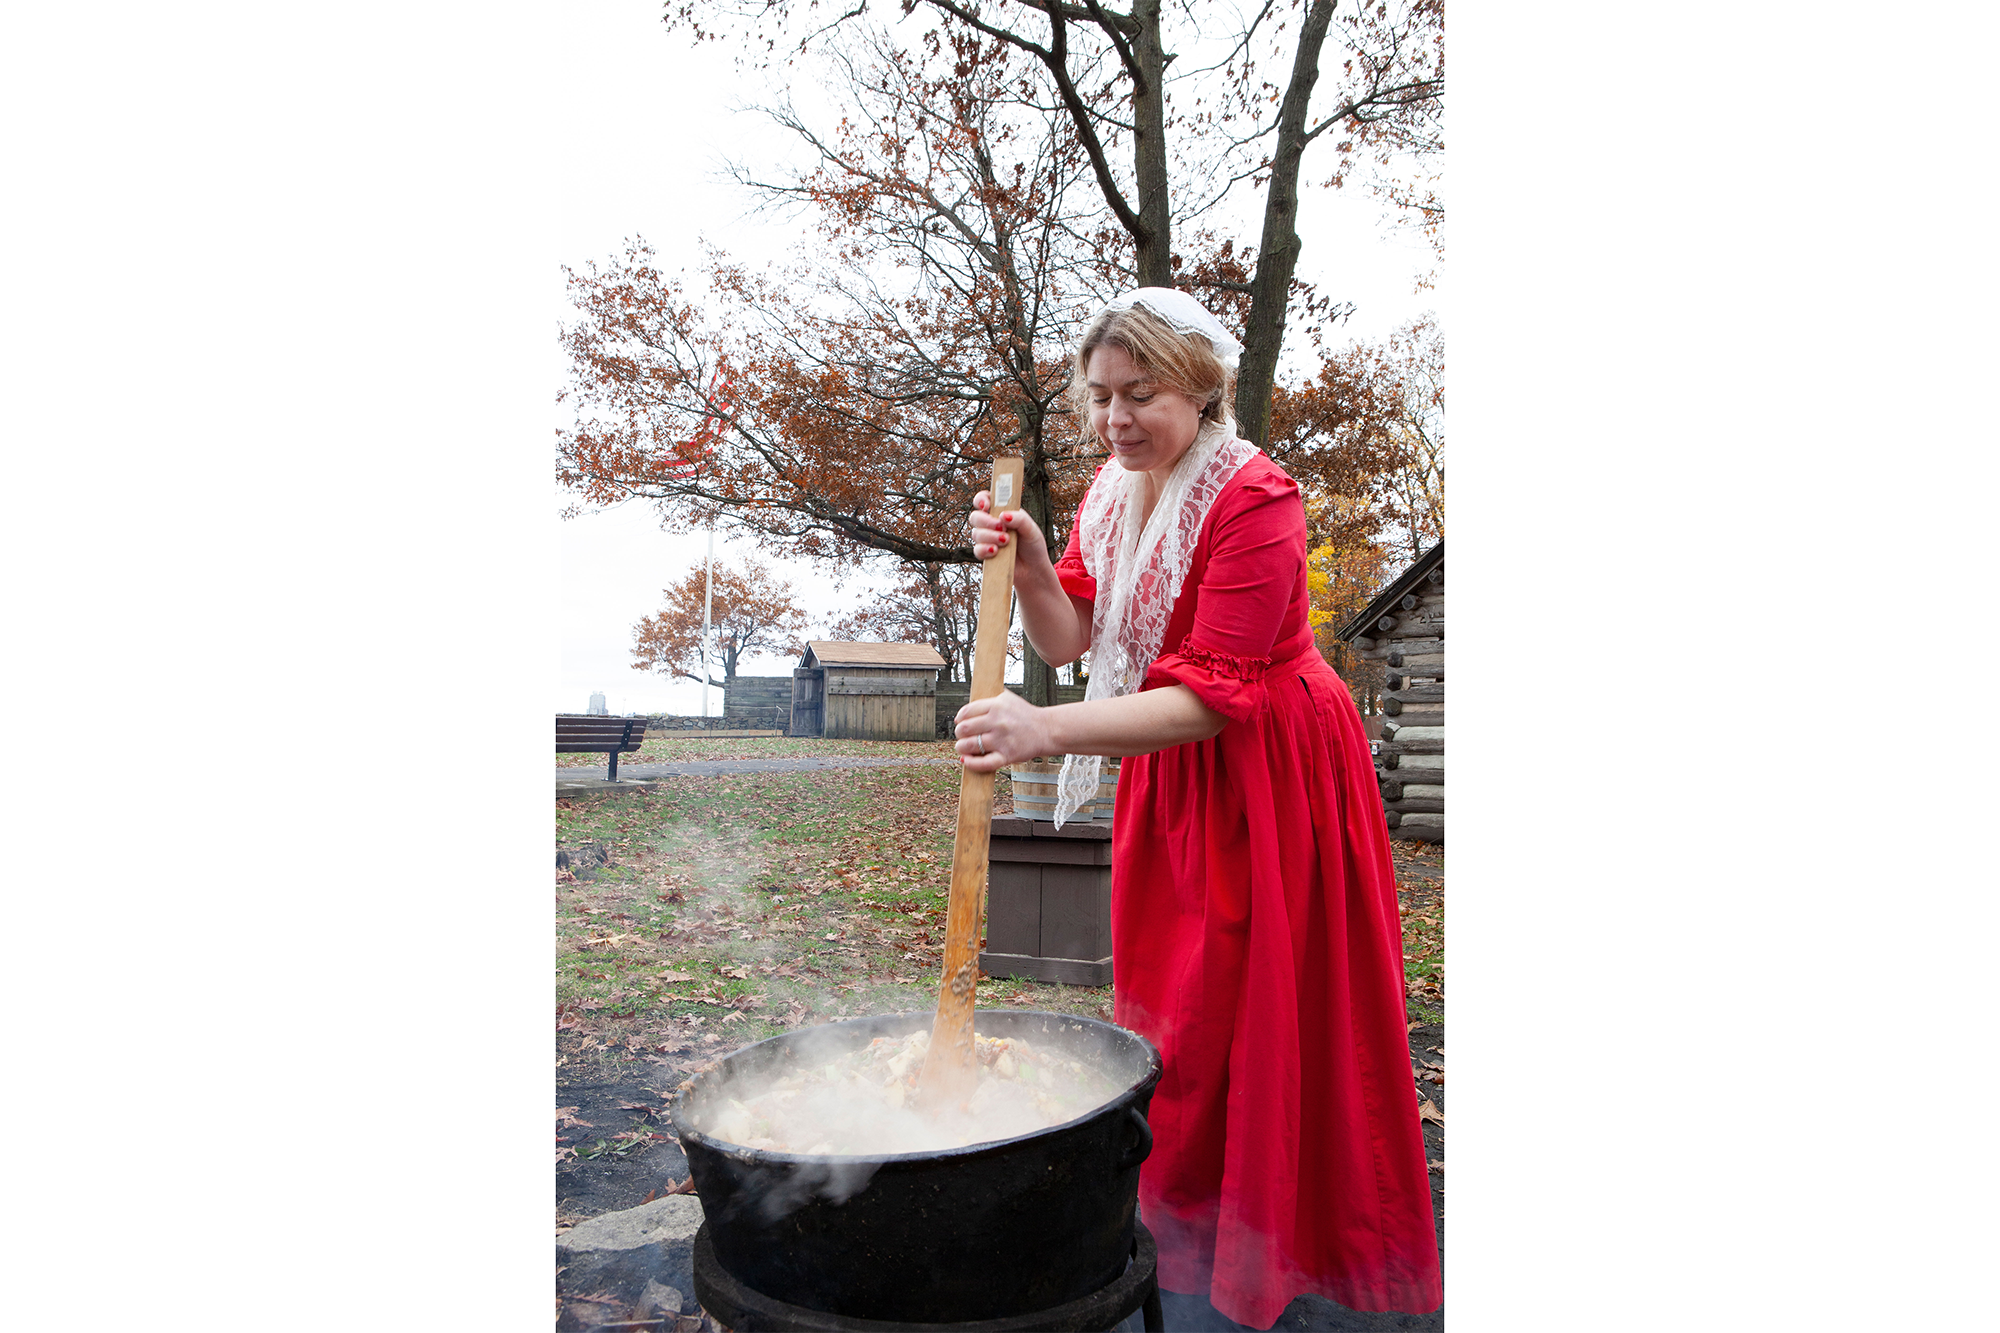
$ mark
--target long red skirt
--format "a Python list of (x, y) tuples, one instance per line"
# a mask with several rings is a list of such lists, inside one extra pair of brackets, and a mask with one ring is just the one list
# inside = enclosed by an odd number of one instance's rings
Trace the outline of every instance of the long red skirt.
[(1257, 1328), (1271, 1327), (1293, 1296), (1313, 1292), (1358, 1310), (1432, 1311), (1442, 1298), (1428, 1174), (1407, 1050), (1400, 928), (1391, 856), (1365, 735), (1347, 690), (1314, 651), (1273, 666), (1263, 681), (1269, 705), (1205, 741), (1123, 761), (1114, 830), (1113, 914), (1117, 1021), (1158, 1044), (1166, 1067), (1150, 1110), (1156, 1145), (1141, 1174), (1141, 1217), (1161, 1244), (1160, 1284), (1170, 1291), (1204, 1293), (1224, 1315)]

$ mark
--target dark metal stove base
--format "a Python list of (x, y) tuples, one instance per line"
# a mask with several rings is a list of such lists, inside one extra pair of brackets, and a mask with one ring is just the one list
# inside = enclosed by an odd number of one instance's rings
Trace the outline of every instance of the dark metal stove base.
[(862, 1319), (828, 1313), (774, 1300), (737, 1282), (716, 1260), (706, 1221), (694, 1239), (692, 1265), (696, 1298), (715, 1320), (738, 1333), (1100, 1333), (1114, 1328), (1134, 1311), (1144, 1309), (1144, 1326), (1148, 1333), (1161, 1333), (1164, 1327), (1157, 1281), (1157, 1248), (1147, 1228), (1135, 1221), (1132, 1261), (1123, 1275), (1097, 1292), (1055, 1308), (996, 1319), (949, 1323), (909, 1323)]

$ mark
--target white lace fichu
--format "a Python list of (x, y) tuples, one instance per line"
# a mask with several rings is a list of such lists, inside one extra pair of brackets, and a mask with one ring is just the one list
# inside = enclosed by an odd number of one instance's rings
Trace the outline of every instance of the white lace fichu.
[[(1078, 516), (1079, 551), (1086, 570), (1097, 582), (1086, 701), (1135, 693), (1157, 656), (1209, 510), (1224, 486), (1258, 450), (1234, 435), (1233, 423), (1205, 421), (1170, 475), (1142, 532), (1138, 518), (1147, 474), (1110, 464), (1098, 472)], [(1067, 755), (1060, 777), (1055, 823), (1058, 828), (1097, 795), (1102, 758), (1092, 755)]]

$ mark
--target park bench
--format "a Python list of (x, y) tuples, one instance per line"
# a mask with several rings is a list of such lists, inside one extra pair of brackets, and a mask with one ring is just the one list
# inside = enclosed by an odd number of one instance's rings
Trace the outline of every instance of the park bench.
[(643, 743), (647, 721), (643, 718), (624, 718), (599, 715), (560, 715), (556, 716), (555, 749), (557, 753), (602, 753), (608, 756), (607, 781), (617, 781), (618, 755), (622, 752), (636, 752)]

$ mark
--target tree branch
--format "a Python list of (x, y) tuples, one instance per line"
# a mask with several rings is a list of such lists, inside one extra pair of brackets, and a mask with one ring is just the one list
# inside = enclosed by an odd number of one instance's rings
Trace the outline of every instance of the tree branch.
[(1123, 226), (1136, 237), (1150, 234), (1118, 188), (1103, 147), (1091, 122), (1095, 115), (1076, 88), (1067, 68), (1066, 6), (1054, 4), (1043, 11), (1051, 14), (1052, 46), (1045, 48), (1008, 30), (997, 28), (983, 21), (977, 14), (952, 0), (927, 0), (931, 5), (955, 17), (976, 30), (1031, 53), (1049, 69), (1080, 140), (1090, 160), (1103, 196)]

